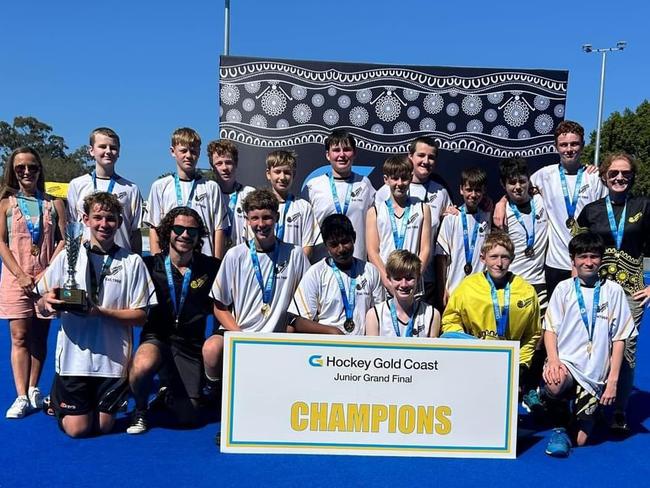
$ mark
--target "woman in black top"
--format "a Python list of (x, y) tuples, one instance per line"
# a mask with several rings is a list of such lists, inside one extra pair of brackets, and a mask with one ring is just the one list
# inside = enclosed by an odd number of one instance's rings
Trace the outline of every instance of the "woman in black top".
[[(642, 196), (634, 196), (630, 194), (637, 171), (637, 164), (629, 154), (617, 153), (608, 156), (601, 164), (599, 169), (601, 178), (609, 190), (608, 196), (585, 206), (578, 219), (578, 225), (600, 235), (604, 240), (606, 247), (600, 272), (601, 276), (616, 282), (624, 288), (636, 326), (639, 327), (645, 305), (650, 301), (650, 287), (645, 286), (643, 276), (643, 257), (649, 255), (650, 239), (650, 199)], [(626, 341), (625, 359), (619, 379), (618, 393), (612, 428), (621, 431), (627, 431), (628, 427), (625, 418), (625, 410), (633, 382), (636, 352), (636, 337)]]

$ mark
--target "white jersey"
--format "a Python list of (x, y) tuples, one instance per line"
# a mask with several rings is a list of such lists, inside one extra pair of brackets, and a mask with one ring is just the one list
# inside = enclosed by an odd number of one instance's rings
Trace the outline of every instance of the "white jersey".
[[(588, 352), (589, 336), (581, 315), (573, 278), (559, 282), (552, 295), (543, 322), (543, 329), (556, 333), (559, 358), (579, 384), (593, 395), (600, 397), (609, 371), (612, 342), (626, 339), (637, 335), (637, 331), (622, 287), (616, 283), (608, 280), (603, 280), (600, 292), (599, 307), (590, 356)], [(594, 289), (582, 285), (581, 290), (585, 301), (586, 315), (591, 323)]]
[[(409, 186), (409, 196), (414, 200), (426, 203), (430, 208), (431, 212), (432, 244), (435, 244), (435, 238), (444, 212), (447, 207), (452, 204), (451, 200), (447, 191), (441, 184), (432, 180), (428, 180), (425, 184), (412, 182)], [(375, 204), (384, 202), (391, 197), (390, 188), (385, 183), (377, 192), (375, 196)]]
[[(66, 376), (125, 377), (132, 350), (132, 328), (124, 325), (118, 321), (104, 316), (87, 316), (62, 311), (57, 340), (55, 359), (55, 368), (57, 375)], [(98, 304), (108, 309), (144, 309), (157, 304), (154, 285), (141, 257), (120, 248), (116, 253), (107, 275), (100, 286)], [(85, 245), (79, 251), (75, 277), (80, 289), (91, 292), (91, 266), (94, 270), (95, 276), (99, 277), (107, 256), (86, 251)], [(62, 287), (67, 278), (67, 252), (61, 252), (56, 256), (36, 286), (35, 292), (42, 295), (50, 290)]]
[[(430, 330), (434, 319), (435, 313), (434, 307), (420, 300), (416, 300), (414, 306), (415, 308), (413, 320), (413, 332), (412, 337), (429, 337)], [(379, 335), (387, 337), (397, 337), (391, 315), (390, 306), (390, 302), (395, 299), (391, 298), (379, 304), (374, 306), (373, 310), (377, 318), (379, 326)], [(409, 323), (401, 321), (398, 317), (399, 337), (405, 337), (407, 327)]]
[(276, 236), (280, 237), (278, 230), (280, 226), (284, 226), (284, 233), (281, 239), (285, 242), (302, 247), (311, 247), (315, 245), (320, 232), (315, 220), (313, 210), (311, 204), (307, 201), (301, 198), (294, 198), (287, 207), (285, 202), (279, 203), (279, 217), (278, 224), (276, 228)]
[[(424, 203), (415, 201), (409, 197), (408, 205), (410, 209), (408, 220), (404, 234), (404, 240), (402, 248), (419, 256), (422, 230), (424, 215)], [(376, 221), (379, 239), (379, 250), (380, 256), (384, 264), (386, 263), (390, 254), (396, 249), (390, 217), (386, 201), (382, 203), (375, 203), (375, 207), (377, 215)], [(399, 235), (401, 233), (403, 224), (403, 219), (406, 213), (406, 208), (399, 217), (395, 215), (396, 228)], [(392, 200), (388, 200), (388, 204), (393, 206)]]
[(214, 256), (214, 235), (216, 230), (227, 230), (230, 224), (228, 217), (226, 202), (217, 183), (200, 177), (197, 181), (192, 201), (188, 201), (194, 181), (180, 181), (181, 199), (181, 205), (178, 205), (174, 175), (169, 175), (155, 181), (152, 185), (147, 205), (148, 211), (145, 222), (151, 226), (158, 226), (165, 214), (174, 208), (187, 205), (197, 211), (204, 221), (207, 236), (204, 236), (202, 253), (210, 256)]
[(246, 217), (242, 205), (243, 201), (248, 194), (256, 189), (250, 186), (244, 186), (237, 184), (234, 191), (229, 194), (222, 194), (227, 205), (230, 225), (227, 229), (229, 230), (230, 247), (240, 244), (246, 241), (248, 233), (248, 227)]
[(531, 258), (525, 255), (528, 233), (532, 232), (533, 219), (532, 210), (528, 213), (519, 212), (526, 228), (524, 228), (517, 219), (509, 203), (506, 206), (506, 213), (508, 234), (514, 244), (515, 256), (509, 268), (511, 272), (522, 277), (531, 284), (545, 284), (544, 270), (545, 258), (548, 242), (548, 219), (542, 195), (535, 195), (533, 199), (535, 206), (535, 231), (533, 247), (534, 254)]
[[(466, 264), (462, 219), (460, 211), (457, 215), (448, 215), (443, 219), (437, 241), (435, 254), (448, 256), (450, 260), (447, 271), (445, 286), (450, 295), (465, 277), (464, 268)], [(479, 226), (471, 263), (472, 267), (471, 273), (482, 272), (485, 268), (480, 259), (480, 251), (484, 241), (490, 229), (489, 214), (479, 210), (474, 214), (467, 214), (468, 232), (468, 242), (470, 242), (476, 225)]]
[[(263, 293), (258, 283), (247, 243), (240, 244), (228, 250), (222, 262), (211, 291), (211, 297), (226, 306), (232, 306), (232, 313), (238, 326), (245, 332), (272, 332), (285, 330), (287, 309), (300, 280), (309, 267), (309, 263), (301, 248), (278, 240), (275, 246), (280, 246), (275, 267), (276, 278), (270, 314), (267, 319), (262, 315)], [(273, 250), (269, 253), (257, 252), (264, 283), (266, 282), (272, 267)]]
[[(367, 211), (373, 204), (375, 192), (368, 178), (352, 173), (349, 179), (333, 179), (341, 209), (344, 209), (346, 196), (351, 186), (351, 196), (346, 215), (350, 220), (356, 232), (356, 237), (354, 255), (357, 259), (366, 260), (367, 254), (365, 244), (365, 223)], [(312, 206), (317, 223), (320, 226), (326, 217), (337, 212), (329, 181), (329, 176), (325, 174), (311, 179), (306, 182), (303, 192), (303, 196)], [(317, 260), (327, 256), (325, 246), (317, 246), (313, 258)]]
[(345, 331), (344, 324), (346, 320), (345, 310), (341, 292), (335, 273), (330, 263), (331, 258), (324, 258), (312, 266), (305, 274), (297, 288), (289, 308), (289, 313), (330, 326), (335, 326), (345, 333), (351, 335), (365, 335), (365, 317), (368, 310), (375, 304), (384, 300), (385, 295), (378, 270), (371, 263), (355, 259), (352, 267), (349, 271), (352, 276), (341, 269), (340, 273), (347, 295), (351, 281), (356, 278), (355, 293), (355, 307), (353, 313), (355, 328), (352, 332)]
[[(122, 215), (123, 221), (115, 237), (115, 244), (129, 251), (131, 250), (131, 234), (142, 226), (143, 214), (142, 196), (137, 186), (130, 181), (118, 175), (114, 175), (115, 181), (111, 194), (116, 195), (123, 208)], [(83, 206), (85, 197), (97, 191), (108, 191), (111, 179), (96, 178), (97, 189), (95, 188), (92, 175), (87, 174), (73, 179), (69, 184), (67, 195), (67, 216), (68, 222), (81, 222), (84, 214)], [(90, 240), (89, 228), (84, 226), (84, 240)]]
[[(568, 244), (572, 236), (566, 224), (568, 218), (558, 164), (553, 164), (540, 169), (531, 176), (531, 182), (540, 189), (548, 216), (549, 226), (549, 241), (545, 264), (550, 267), (558, 269), (568, 270), (573, 269), (568, 251)], [(584, 206), (607, 195), (607, 189), (602, 183), (597, 172), (589, 174), (585, 170), (583, 174), (574, 216), (576, 220)], [(569, 198), (573, 196), (578, 175), (566, 175)]]

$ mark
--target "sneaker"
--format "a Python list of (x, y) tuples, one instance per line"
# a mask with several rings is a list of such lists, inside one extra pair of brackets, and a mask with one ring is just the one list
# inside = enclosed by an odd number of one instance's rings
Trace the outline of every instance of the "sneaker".
[(146, 417), (146, 410), (135, 410), (133, 413), (130, 425), (126, 430), (127, 434), (141, 434), (147, 432), (148, 428)]
[(46, 415), (51, 416), (55, 416), (55, 411), (53, 406), (52, 405), (51, 396), (49, 395), (43, 399), (43, 411)]
[(612, 421), (610, 425), (610, 428), (613, 433), (617, 435), (624, 436), (629, 435), (630, 429), (628, 424), (626, 418), (625, 412), (621, 411), (615, 411), (612, 417)]
[(543, 412), (545, 407), (543, 403), (537, 390), (532, 388), (527, 394), (523, 395), (522, 401), (522, 405), (524, 409), (530, 413), (538, 414)]
[(43, 397), (38, 387), (30, 387), (28, 393), (29, 402), (32, 410), (39, 410), (43, 408)]
[(6, 413), (6, 418), (11, 419), (16, 419), (23, 418), (26, 414), (30, 412), (30, 401), (26, 395), (22, 395), (17, 397), (11, 406)]
[(549, 456), (561, 458), (568, 457), (571, 449), (571, 442), (564, 428), (558, 428), (554, 429), (545, 451)]
[(168, 406), (170, 399), (170, 393), (169, 389), (165, 386), (160, 387), (154, 398), (149, 402), (148, 406), (148, 410), (155, 411), (163, 410)]
[(215, 381), (207, 380), (202, 392), (203, 400), (205, 404), (210, 405), (217, 405), (221, 403), (222, 383), (220, 379)]

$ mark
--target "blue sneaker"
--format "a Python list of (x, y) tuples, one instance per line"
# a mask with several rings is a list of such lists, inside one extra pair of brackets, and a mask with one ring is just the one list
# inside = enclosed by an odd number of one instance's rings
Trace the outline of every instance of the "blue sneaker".
[(545, 451), (549, 456), (561, 458), (568, 457), (571, 449), (571, 442), (564, 428), (555, 428), (548, 443)]
[(524, 395), (523, 394), (522, 402), (522, 406), (530, 413), (536, 414), (540, 414), (544, 412), (544, 405), (537, 390), (533, 389)]

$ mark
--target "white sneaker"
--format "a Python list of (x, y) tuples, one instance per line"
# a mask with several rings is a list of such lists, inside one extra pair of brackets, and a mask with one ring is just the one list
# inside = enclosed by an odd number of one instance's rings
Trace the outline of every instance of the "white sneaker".
[(24, 417), (30, 410), (30, 402), (26, 395), (22, 395), (17, 397), (11, 406), (6, 413), (6, 418), (11, 419), (18, 419)]
[(28, 396), (30, 404), (31, 410), (41, 410), (43, 407), (43, 396), (38, 387), (30, 387), (28, 392)]

